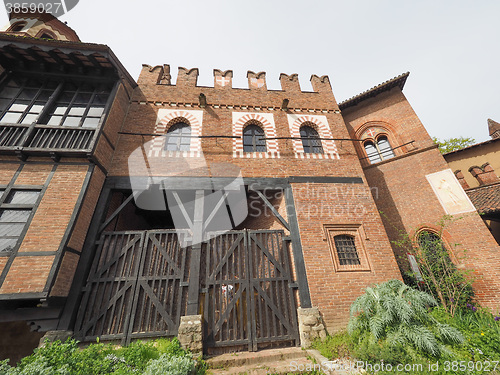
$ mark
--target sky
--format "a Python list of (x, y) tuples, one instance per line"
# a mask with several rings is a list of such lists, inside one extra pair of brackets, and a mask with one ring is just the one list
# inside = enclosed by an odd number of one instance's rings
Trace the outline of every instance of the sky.
[[(174, 81), (179, 66), (200, 69), (198, 85), (213, 86), (213, 69), (234, 70), (233, 87), (247, 87), (246, 71), (265, 71), (268, 89), (280, 89), (279, 73), (298, 73), (302, 91), (312, 91), (309, 78), (313, 74), (329, 76), (337, 103), (341, 102), (405, 72), (411, 72), (403, 92), (431, 136), (440, 138), (471, 137), (478, 142), (488, 140), (487, 118), (500, 122), (500, 0), (465, 1), (461, 0), (399, 0), (299, 1), (257, 0), (251, 1), (231, 0), (190, 0), (176, 1), (154, 0), (130, 1), (102, 0), (80, 0), (75, 8), (60, 18), (76, 31), (82, 41), (108, 45), (136, 80), (143, 64), (156, 65), (169, 64)], [(7, 13), (0, 11), (0, 24), (8, 23)]]

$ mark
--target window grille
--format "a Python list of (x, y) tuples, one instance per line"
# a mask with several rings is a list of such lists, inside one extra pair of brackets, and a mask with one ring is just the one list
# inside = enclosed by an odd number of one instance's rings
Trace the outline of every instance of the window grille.
[(356, 247), (354, 237), (347, 235), (338, 235), (334, 237), (335, 246), (337, 251), (340, 265), (359, 265), (360, 261)]

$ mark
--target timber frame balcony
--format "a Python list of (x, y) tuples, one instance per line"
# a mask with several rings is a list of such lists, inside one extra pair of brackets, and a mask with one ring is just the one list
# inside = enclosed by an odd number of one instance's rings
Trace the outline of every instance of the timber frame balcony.
[[(104, 129), (111, 107), (121, 83), (125, 82), (133, 89), (137, 84), (108, 47), (104, 45), (76, 42), (48, 40), (10, 35), (0, 35), (0, 81), (2, 85), (13, 77), (24, 79), (32, 78), (44, 82), (60, 83), (57, 88), (40, 87), (39, 90), (52, 91), (46, 103), (35, 102), (34, 98), (31, 104), (44, 105), (44, 109), (38, 112), (36, 122), (31, 123), (23, 119), (17, 120), (5, 118), (0, 121), (0, 154), (16, 155), (22, 159), (31, 156), (49, 156), (55, 159), (62, 157), (91, 157), (94, 153), (100, 136)], [(96, 115), (94, 102), (90, 100), (78, 125), (75, 121), (80, 119), (70, 112), (74, 99), (68, 99), (62, 104), (57, 102), (70, 82), (77, 88), (68, 90), (78, 96), (81, 85), (93, 86), (94, 92), (84, 92), (83, 94), (93, 95), (91, 100), (107, 97), (106, 101), (98, 105), (103, 111)], [(54, 103), (69, 108), (64, 115), (54, 111)], [(64, 122), (70, 116), (72, 121)], [(81, 109), (85, 108), (78, 102)], [(91, 119), (88, 124), (85, 119)], [(31, 90), (33, 86), (26, 87)]]
[(4, 124), (0, 124), (0, 154), (15, 153), (21, 155), (52, 155), (56, 154), (60, 156), (85, 156), (92, 152), (98, 133), (97, 129), (91, 129), (79, 127), (68, 127), (41, 125)]

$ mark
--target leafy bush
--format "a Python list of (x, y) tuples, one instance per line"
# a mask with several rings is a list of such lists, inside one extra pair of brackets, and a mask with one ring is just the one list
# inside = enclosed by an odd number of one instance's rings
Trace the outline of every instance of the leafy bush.
[[(190, 374), (197, 364), (192, 358), (191, 354), (181, 348), (179, 341), (174, 338), (173, 340), (161, 339), (151, 342), (145, 342), (137, 341), (125, 347), (117, 348), (112, 345), (99, 343), (90, 345), (83, 349), (79, 349), (77, 341), (70, 339), (63, 343), (59, 341), (48, 343), (41, 348), (35, 350), (33, 354), (22, 359), (16, 368), (12, 368), (4, 361), (0, 362), (0, 375), (85, 375), (90, 374), (94, 375), (107, 374), (121, 375), (150, 373), (151, 374), (161, 373), (174, 374)], [(203, 374), (205, 369), (204, 362), (199, 362), (198, 367), (198, 373)]]
[(366, 288), (366, 293), (357, 298), (351, 306), (351, 316), (348, 327), (349, 333), (353, 335), (353, 339), (364, 348), (372, 350), (375, 345), (387, 345), (389, 350), (398, 350), (403, 349), (410, 354), (414, 351), (435, 357), (439, 357), (443, 352), (447, 352), (445, 345), (460, 343), (464, 340), (462, 334), (456, 329), (446, 324), (438, 322), (429, 312), (429, 307), (437, 305), (435, 299), (427, 293), (416, 290), (404, 284), (398, 280), (391, 280), (381, 284)]
[(342, 331), (330, 336), (327, 336), (325, 340), (321, 341), (319, 339), (313, 342), (312, 347), (320, 352), (320, 354), (327, 358), (333, 359), (334, 358), (346, 358), (351, 357), (354, 349), (354, 343), (349, 335), (346, 331)]
[(193, 360), (189, 357), (185, 356), (184, 357), (178, 356), (170, 356), (164, 353), (160, 358), (150, 361), (143, 375), (185, 375), (191, 373), (194, 369), (195, 365)]
[(478, 309), (470, 305), (468, 307), (457, 310), (455, 316), (448, 315), (442, 308), (435, 308), (432, 315), (439, 321), (450, 325), (462, 331), (465, 337), (464, 345), (460, 348), (454, 348), (456, 352), (461, 352), (462, 356), (469, 360), (480, 361), (490, 360), (491, 361), (500, 361), (500, 319), (495, 320), (495, 317), (487, 310), (480, 308)]

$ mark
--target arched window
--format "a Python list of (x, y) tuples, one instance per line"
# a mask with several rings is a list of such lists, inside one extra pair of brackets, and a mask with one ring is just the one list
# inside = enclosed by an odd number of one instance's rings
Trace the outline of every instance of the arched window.
[(447, 256), (447, 251), (439, 235), (435, 233), (427, 231), (422, 231), (418, 236), (418, 244), (422, 251), (424, 255), (429, 261), (436, 260), (436, 258), (443, 255), (445, 252)]
[(302, 139), (302, 143), (304, 151), (304, 153), (323, 153), (322, 143), (319, 136), (316, 130), (309, 126), (304, 126), (300, 128), (300, 135)]
[(244, 152), (265, 152), (267, 151), (265, 138), (264, 140), (265, 135), (264, 130), (260, 127), (256, 125), (252, 124), (245, 127), (243, 131), (243, 148)]
[(364, 146), (367, 156), (371, 163), (375, 163), (380, 161), (382, 160), (378, 151), (373, 142), (369, 141), (365, 142)]
[(378, 149), (379, 149), (382, 159), (386, 160), (391, 158), (395, 156), (387, 137), (385, 136), (379, 136), (377, 140)]
[(379, 136), (375, 142), (371, 141), (364, 142), (364, 146), (367, 156), (371, 163), (375, 163), (392, 158), (395, 156), (392, 148), (388, 140), (387, 136), (383, 135)]
[(355, 239), (353, 236), (341, 234), (334, 237), (335, 246), (337, 252), (340, 265), (359, 265), (360, 261), (357, 250), (355, 244)]
[(170, 127), (167, 133), (165, 144), (165, 150), (170, 151), (190, 151), (191, 135), (191, 128), (187, 123), (179, 122)]
[(9, 31), (12, 32), (21, 32), (27, 24), (26, 22), (18, 22), (14, 24), (13, 24), (10, 29)]

